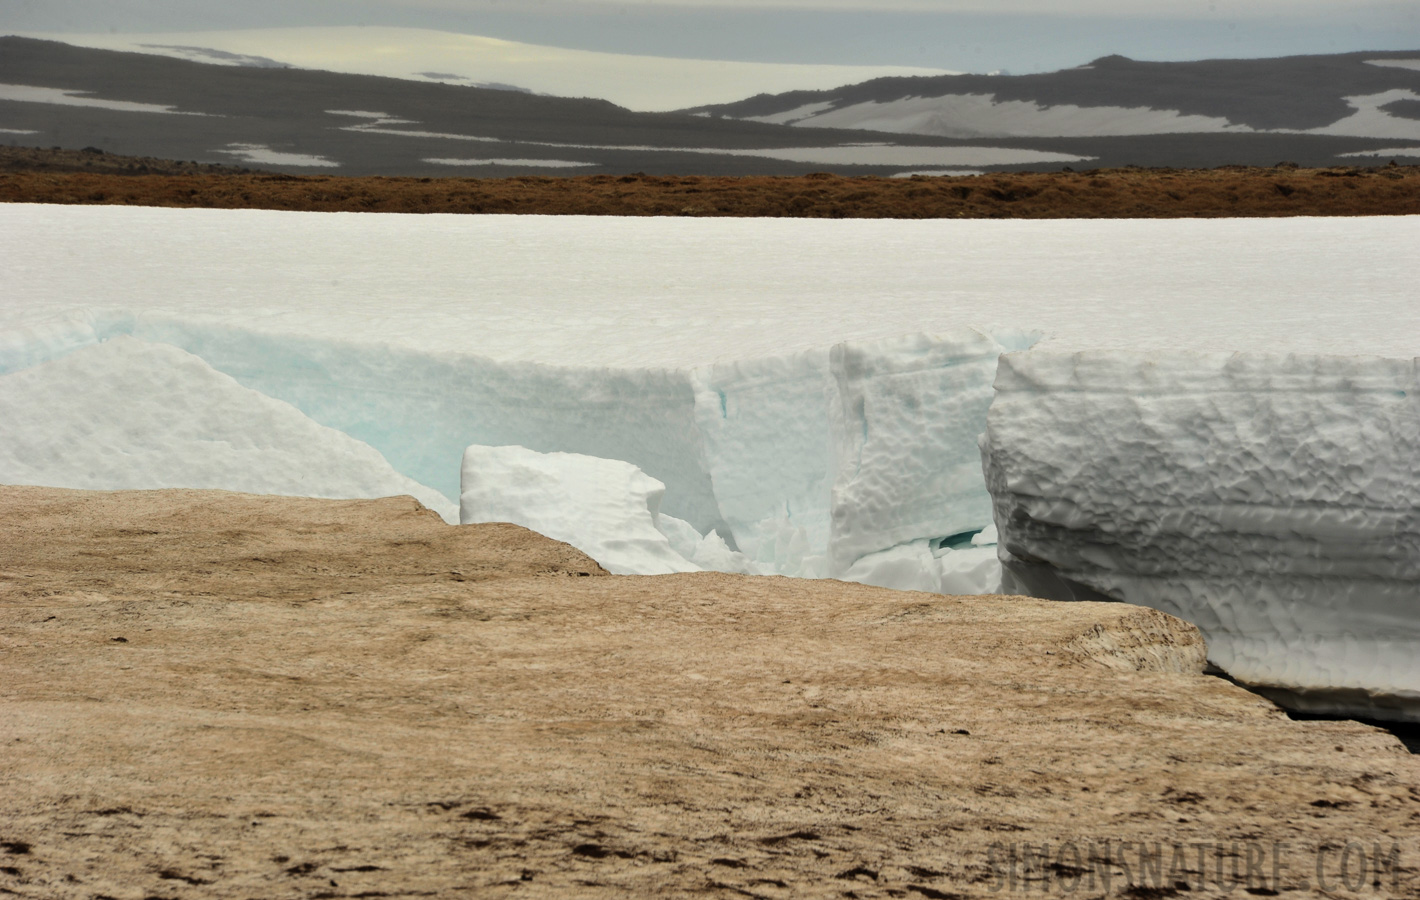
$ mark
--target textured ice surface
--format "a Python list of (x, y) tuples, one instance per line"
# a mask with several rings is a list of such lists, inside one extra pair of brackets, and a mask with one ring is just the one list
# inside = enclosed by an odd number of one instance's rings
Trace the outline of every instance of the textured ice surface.
[(1003, 346), (986, 334), (965, 330), (944, 336), (914, 335), (890, 341), (838, 344), (830, 353), (832, 384), (830, 411), (834, 453), (830, 516), (829, 572), (838, 577), (863, 556), (924, 538), (940, 538), (980, 530), (991, 523), (990, 502), (981, 489), (981, 464), (976, 438), (992, 398), (991, 384)]
[(990, 502), (983, 489), (976, 437), (984, 423), (1000, 342), (977, 330), (961, 329), (950, 333), (842, 343), (819, 351), (702, 367), (692, 371), (696, 418), (714, 498), (725, 527), (744, 554), (773, 572), (812, 577), (843, 577), (858, 558), (902, 544), (981, 529), (990, 523)]
[(832, 451), (828, 409), (830, 382), (827, 348), (784, 356), (723, 363), (691, 370), (695, 422), (712, 491), (723, 526), (743, 553), (776, 573), (812, 577), (826, 576)]
[[(666, 487), (627, 462), (566, 453), (539, 453), (515, 446), (470, 446), (463, 457), (460, 523), (512, 522), (581, 549), (613, 574), (656, 575), (700, 570), (677, 551), (658, 526), (659, 506)], [(682, 541), (685, 522), (673, 523), (669, 528)]]
[(1210, 659), (1242, 682), (1276, 690), (1294, 706), (1321, 712), (1367, 712), (1382, 717), (1420, 718), (1420, 387), (1416, 360), (1308, 355), (1064, 353), (1034, 351), (1003, 356), (982, 449), (1000, 534), (1005, 590), (1063, 599), (1109, 598), (1152, 606), (1198, 624), (1207, 637)]
[(377, 451), (345, 434), (312, 421), (290, 405), (245, 388), (196, 357), (177, 348), (121, 336), (59, 359), (0, 377), (0, 482), (84, 489), (210, 488), (256, 493), (335, 498), (366, 498), (410, 494), (453, 523), (458, 519), (450, 500), (396, 472)]

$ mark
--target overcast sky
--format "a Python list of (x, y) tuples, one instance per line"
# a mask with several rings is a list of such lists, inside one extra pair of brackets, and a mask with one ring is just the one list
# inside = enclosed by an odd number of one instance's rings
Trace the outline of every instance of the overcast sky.
[(627, 3), (596, 0), (0, 0), (0, 31), (130, 32), (357, 24), (433, 28), (578, 49), (743, 61), (925, 66), (964, 71), (1045, 71), (1076, 65), (1109, 53), (1159, 60), (1270, 56), (1362, 50), (1420, 50), (1420, 0), (949, 0), (636, 0)]

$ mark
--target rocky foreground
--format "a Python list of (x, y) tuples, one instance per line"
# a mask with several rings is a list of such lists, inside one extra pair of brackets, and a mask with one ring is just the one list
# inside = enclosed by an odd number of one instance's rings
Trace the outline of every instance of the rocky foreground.
[(1150, 609), (1121, 605), (901, 593), (843, 583), (708, 574), (612, 578), (576, 550), (511, 525), (450, 527), (411, 500), (323, 501), (188, 491), (104, 493), (0, 487), (0, 895), (41, 898), (528, 896), (970, 897), (1043, 891), (1149, 897), (1325, 891), (1334, 895), (1414, 897), (1420, 890), (1420, 765), (1390, 733), (1352, 722), (1293, 722), (1266, 701), (1202, 671), (1205, 650), (1195, 628)]

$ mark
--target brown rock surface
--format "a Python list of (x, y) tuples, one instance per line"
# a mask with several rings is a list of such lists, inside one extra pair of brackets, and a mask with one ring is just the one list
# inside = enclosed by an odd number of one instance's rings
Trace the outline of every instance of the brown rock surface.
[[(1264, 700), (1200, 671), (1204, 649), (1193, 627), (1139, 606), (908, 594), (848, 584), (710, 574), (611, 578), (575, 550), (510, 525), (449, 527), (408, 499), (325, 501), (186, 491), (102, 493), (0, 487), (0, 895), (41, 898), (816, 896), (963, 897), (1041, 888), (1138, 897), (1222, 895), (1236, 867), (1255, 894), (1316, 887), (1318, 852), (1328, 883), (1370, 897), (1420, 893), (1420, 765), (1390, 734), (1351, 722), (1293, 722)], [(1048, 841), (1050, 857), (1021, 859)]]

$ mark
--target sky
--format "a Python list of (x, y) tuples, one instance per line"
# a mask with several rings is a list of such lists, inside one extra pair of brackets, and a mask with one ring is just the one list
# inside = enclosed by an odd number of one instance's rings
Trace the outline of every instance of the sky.
[(0, 0), (0, 32), (149, 32), (324, 25), (370, 25), (430, 28), (574, 49), (690, 58), (792, 63), (919, 66), (971, 72), (1005, 71), (1018, 74), (1068, 68), (1111, 53), (1152, 60), (1258, 57), (1371, 50), (1420, 50), (1420, 2), (1413, 0), (771, 0), (303, 0)]

